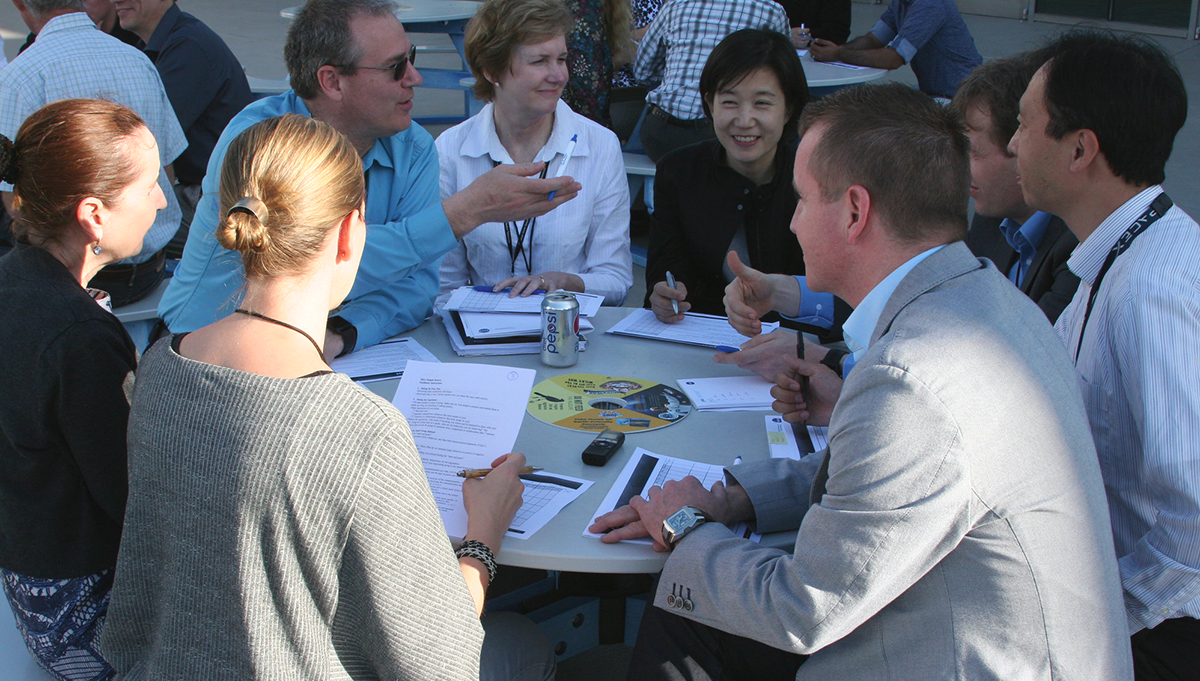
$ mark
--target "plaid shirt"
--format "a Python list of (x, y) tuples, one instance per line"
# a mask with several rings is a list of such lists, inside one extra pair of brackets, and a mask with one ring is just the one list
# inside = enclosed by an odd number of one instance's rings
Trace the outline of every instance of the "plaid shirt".
[[(98, 30), (85, 13), (79, 12), (55, 17), (45, 25), (34, 43), (0, 72), (0, 133), (12, 140), (26, 118), (46, 104), (68, 98), (93, 98), (109, 100), (129, 107), (143, 119), (158, 143), (162, 165), (170, 164), (188, 145), (155, 67), (140, 51)], [(143, 251), (128, 262), (143, 262), (164, 247), (180, 226), (181, 212), (173, 190), (164, 171), (160, 170), (159, 182), (169, 206), (159, 212), (143, 243)], [(12, 184), (0, 183), (0, 190), (12, 192)]]
[(702, 118), (704, 114), (698, 87), (701, 72), (710, 53), (721, 40), (731, 33), (744, 28), (757, 28), (777, 31), (789, 36), (789, 23), (785, 10), (775, 0), (668, 0), (662, 7), (640, 44), (633, 74), (640, 82), (659, 85), (647, 95), (647, 102), (655, 104), (677, 118), (691, 120)]

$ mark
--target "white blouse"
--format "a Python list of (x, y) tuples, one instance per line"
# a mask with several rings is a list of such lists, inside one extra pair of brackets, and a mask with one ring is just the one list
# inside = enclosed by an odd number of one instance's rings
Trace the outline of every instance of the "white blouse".
[[(527, 269), (524, 254), (511, 258), (503, 223), (486, 223), (469, 233), (444, 257), (440, 271), (440, 291), (436, 306), (443, 305), (453, 290), (464, 285), (492, 285), (508, 277), (557, 271), (578, 275), (584, 282), (586, 292), (605, 295), (604, 305), (622, 305), (633, 282), (629, 232), (630, 200), (619, 141), (612, 131), (572, 111), (563, 101), (558, 102), (551, 136), (534, 160), (548, 162), (549, 173), (554, 174), (573, 135), (578, 135), (576, 146), (563, 174), (572, 177), (583, 186), (576, 198), (537, 218), (525, 236), (525, 249), (532, 247), (531, 267)], [(440, 165), (440, 189), (443, 199), (457, 192), (499, 163), (515, 163), (497, 138), (493, 116), (493, 105), (489, 103), (476, 115), (442, 133), (436, 141)], [(523, 221), (511, 223), (514, 246)]]

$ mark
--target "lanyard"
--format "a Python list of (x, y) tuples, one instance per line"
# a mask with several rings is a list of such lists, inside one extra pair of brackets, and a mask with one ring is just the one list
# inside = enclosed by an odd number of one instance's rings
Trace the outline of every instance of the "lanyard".
[[(510, 274), (515, 275), (515, 263), (518, 256), (522, 256), (528, 274), (532, 274), (533, 229), (536, 222), (536, 217), (531, 217), (523, 222), (519, 230), (515, 223), (504, 222), (506, 243), (510, 258)], [(547, 161), (539, 177), (545, 179), (549, 165)], [(493, 161), (493, 168), (501, 164), (497, 161)], [(528, 232), (528, 247), (524, 244)], [(514, 246), (514, 231), (516, 235)]]
[(1080, 330), (1075, 358), (1077, 364), (1085, 332), (1098, 291), (1105, 276), (1117, 258), (1129, 248), (1137, 237), (1146, 230), (1173, 206), (1173, 202), (1164, 191), (1151, 204), (1144, 213), (1137, 218), (1115, 243), (1109, 252), (1091, 287), (1083, 321)]

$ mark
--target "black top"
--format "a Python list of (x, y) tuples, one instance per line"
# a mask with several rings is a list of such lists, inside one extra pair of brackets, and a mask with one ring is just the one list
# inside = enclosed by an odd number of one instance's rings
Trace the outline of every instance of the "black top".
[(115, 566), (127, 495), (126, 430), (137, 354), (132, 341), (116, 317), (96, 303), (59, 261), (42, 249), (21, 245), (0, 259), (0, 373), (0, 549), (0, 567), (31, 577), (66, 578), (86, 576)]
[(838, 44), (844, 44), (849, 37), (851, 26), (851, 0), (776, 0), (785, 10), (789, 19), (789, 25), (794, 28), (803, 25), (810, 29), (813, 37), (829, 40)]
[[(671, 271), (676, 280), (686, 285), (691, 311), (725, 316), (723, 297), (727, 282), (722, 268), (738, 227), (744, 227), (750, 266), (764, 272), (798, 275), (805, 273), (802, 251), (789, 225), (798, 200), (791, 182), (796, 143), (782, 145), (776, 155), (774, 175), (768, 185), (758, 186), (726, 164), (724, 148), (714, 138), (672, 151), (658, 162), (655, 179), (655, 210), (652, 214), (646, 272), (646, 307), (655, 282), (664, 281), (666, 271)], [(850, 312), (847, 305), (837, 300), (834, 329), (830, 332), (785, 321), (785, 325), (814, 332), (826, 340), (840, 338), (840, 324)], [(779, 317), (768, 315), (767, 322)]]
[(173, 163), (174, 172), (182, 184), (199, 185), (205, 175), (209, 159), (219, 137), (231, 119), (253, 100), (247, 79), (237, 58), (218, 35), (196, 18), (172, 5), (163, 16), (147, 44), (138, 45), (156, 66), (171, 104), (188, 141), (188, 147)]
[[(1079, 279), (1068, 269), (1067, 262), (1078, 243), (1077, 239), (1060, 218), (1052, 216), (1032, 261), (1019, 288), (1033, 300), (1046, 315), (1051, 324), (1055, 323), (1078, 289)], [(976, 257), (988, 258), (993, 261), (1002, 274), (1007, 275), (1016, 262), (1017, 253), (1008, 243), (999, 226), (1002, 219), (985, 217), (977, 214), (973, 219), (965, 242)]]

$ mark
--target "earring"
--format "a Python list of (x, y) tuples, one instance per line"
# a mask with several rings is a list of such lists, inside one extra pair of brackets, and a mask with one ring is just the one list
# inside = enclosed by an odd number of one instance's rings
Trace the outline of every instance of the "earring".
[(494, 86), (497, 88), (499, 88), (501, 85), (498, 81), (494, 83)]
[(94, 255), (100, 255), (103, 250), (98, 241), (91, 247), (91, 249)]

